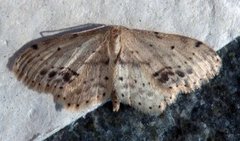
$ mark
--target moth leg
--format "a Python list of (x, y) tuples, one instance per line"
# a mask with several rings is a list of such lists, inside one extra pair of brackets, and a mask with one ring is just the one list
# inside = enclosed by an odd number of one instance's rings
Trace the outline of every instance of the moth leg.
[(114, 90), (111, 94), (111, 98), (113, 107), (113, 111), (116, 112), (119, 110), (120, 106), (120, 101), (117, 95), (116, 96), (116, 91)]

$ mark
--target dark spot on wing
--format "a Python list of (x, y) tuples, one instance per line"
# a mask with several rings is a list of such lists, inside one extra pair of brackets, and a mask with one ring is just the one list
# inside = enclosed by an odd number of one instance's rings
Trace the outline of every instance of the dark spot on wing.
[(179, 70), (176, 71), (176, 72), (178, 76), (183, 77), (185, 76), (184, 72), (183, 72)]
[(40, 72), (40, 75), (44, 75), (48, 72), (47, 71), (46, 69), (42, 69)]
[(103, 63), (107, 65), (109, 64), (109, 59), (108, 59)]
[(122, 81), (123, 81), (123, 77), (119, 77), (119, 80)]
[(38, 49), (38, 45), (36, 44), (34, 44), (30, 47), (33, 49), (37, 50)]
[(156, 77), (160, 74), (159, 73), (158, 71), (154, 73), (153, 72), (153, 76)]
[(71, 71), (73, 75), (78, 76), (80, 75), (76, 72), (74, 71), (73, 71)]
[(63, 79), (66, 83), (67, 82), (71, 79), (71, 74), (67, 72), (67, 73), (64, 74)]
[(68, 39), (73, 39), (78, 37), (80, 35), (76, 34), (72, 34), (70, 38)]
[(162, 71), (161, 76), (158, 80), (162, 83), (164, 83), (169, 80), (169, 75), (173, 75), (175, 74), (171, 71), (165, 71), (167, 72), (163, 72)]
[(60, 51), (61, 49), (62, 48), (58, 47), (57, 51)]
[(175, 74), (171, 71), (172, 69), (173, 68), (169, 66), (165, 66), (167, 67), (161, 69), (158, 71), (154, 73), (153, 74), (154, 77), (159, 77), (160, 75), (160, 78), (157, 78), (159, 82), (160, 81), (162, 83), (164, 83), (169, 80), (169, 75), (173, 75)]
[(199, 41), (198, 40), (195, 44), (195, 47), (200, 47), (203, 43)]
[(172, 51), (175, 47), (176, 46), (171, 46)]
[(187, 73), (190, 74), (194, 73), (192, 72), (194, 71), (190, 68), (191, 69), (187, 69)]
[(164, 68), (166, 69), (172, 69), (172, 67), (168, 66), (166, 67)]
[(57, 73), (56, 71), (51, 71), (48, 75), (49, 79), (50, 78), (54, 77)]
[(109, 79), (106, 75), (104, 79), (107, 80)]

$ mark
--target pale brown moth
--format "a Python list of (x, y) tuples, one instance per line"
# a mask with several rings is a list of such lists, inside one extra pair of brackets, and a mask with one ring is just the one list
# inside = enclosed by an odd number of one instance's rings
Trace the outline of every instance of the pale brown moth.
[(97, 102), (105, 102), (111, 99), (113, 104), (113, 111), (118, 111), (120, 107), (120, 103), (128, 104), (145, 113), (156, 114), (162, 113), (166, 106), (174, 102), (179, 92), (188, 93), (200, 87), (202, 83), (207, 81), (217, 75), (221, 66), (221, 60), (214, 50), (209, 47), (205, 44), (197, 40), (179, 35), (168, 34), (157, 32), (134, 29), (130, 29), (122, 26), (102, 26), (79, 32), (67, 33), (57, 37), (51, 38), (31, 44), (16, 60), (13, 67), (14, 72), (19, 80), (23, 82), (30, 88), (42, 92), (51, 93), (56, 101), (62, 104), (67, 108), (77, 110), (92, 105)]

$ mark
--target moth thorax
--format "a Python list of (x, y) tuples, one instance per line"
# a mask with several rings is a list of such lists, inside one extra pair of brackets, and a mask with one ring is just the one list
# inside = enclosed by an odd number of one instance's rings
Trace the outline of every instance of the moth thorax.
[(121, 38), (120, 39), (121, 35), (120, 37), (121, 30), (116, 28), (112, 30), (111, 33), (111, 38), (110, 45), (108, 49), (109, 57), (113, 60), (115, 60), (117, 57), (120, 51), (121, 46), (120, 42)]

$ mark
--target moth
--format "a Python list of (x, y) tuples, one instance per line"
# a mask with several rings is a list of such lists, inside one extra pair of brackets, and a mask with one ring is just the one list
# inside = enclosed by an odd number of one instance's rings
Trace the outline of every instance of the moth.
[(50, 37), (34, 43), (30, 44), (26, 50), (21, 53), (14, 63), (13, 70), (18, 79), (20, 80), (30, 88), (38, 91), (52, 94), (55, 100), (60, 103), (65, 107), (72, 110), (78, 110), (84, 108), (89, 107), (98, 102), (103, 103), (111, 99), (113, 106), (113, 111), (118, 111), (121, 103), (127, 104), (143, 112), (156, 115), (162, 113), (166, 107), (175, 101), (179, 93), (188, 93), (200, 87), (202, 83), (207, 82), (220, 72), (221, 60), (215, 51), (202, 42), (185, 36), (135, 29), (131, 29), (121, 26), (109, 25), (111, 26), (103, 25), (94, 28), (77, 32), (72, 32), (63, 34), (56, 37)]

